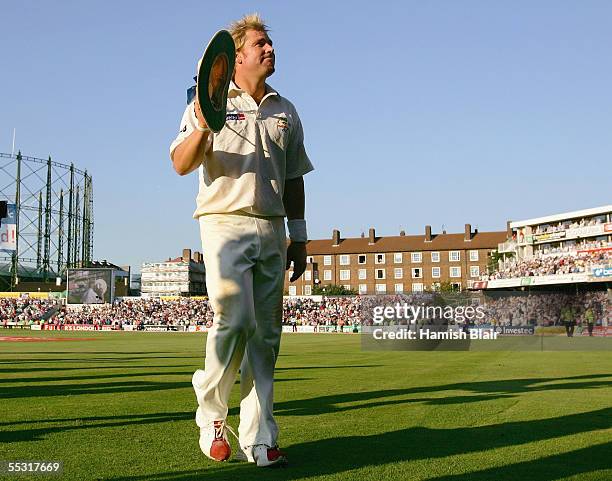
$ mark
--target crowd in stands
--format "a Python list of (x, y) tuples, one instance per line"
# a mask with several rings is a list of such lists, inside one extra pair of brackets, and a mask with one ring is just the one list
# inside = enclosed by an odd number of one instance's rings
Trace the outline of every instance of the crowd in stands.
[(604, 264), (605, 265), (610, 264), (612, 257), (612, 251), (595, 252), (581, 253), (577, 255), (564, 255), (556, 257), (538, 257), (517, 261), (509, 261), (500, 269), (493, 273), (482, 276), (482, 280), (505, 279), (523, 277), (578, 273), (586, 272), (593, 266)]
[(573, 322), (580, 324), (586, 322), (588, 317), (587, 311), (591, 311), (595, 323), (601, 325), (612, 325), (612, 305), (605, 290), (573, 294), (554, 292), (520, 295), (515, 293), (498, 297), (486, 297), (483, 305), (485, 317), (477, 323), (507, 326), (525, 326), (530, 325), (547, 326), (560, 325), (565, 321), (564, 313), (570, 310)]
[(0, 298), (0, 322), (12, 322), (27, 323), (41, 319), (53, 306), (57, 305), (60, 301), (56, 300), (38, 299), (31, 299), (27, 296), (22, 298)]
[[(470, 304), (480, 306), (484, 316), (473, 320), (473, 324), (509, 326), (541, 325), (548, 326), (561, 324), (569, 311), (572, 319), (578, 324), (590, 318), (598, 325), (612, 325), (612, 305), (606, 291), (592, 291), (575, 294), (553, 292), (545, 293), (515, 293), (497, 297), (492, 295), (467, 297), (428, 293), (403, 294), (382, 296), (354, 296), (319, 298), (285, 298), (283, 305), (283, 324), (293, 326), (297, 331), (297, 326), (313, 326), (315, 331), (320, 330), (348, 331), (361, 324), (372, 324), (373, 310), (378, 306), (408, 305), (413, 306), (449, 306), (458, 298), (465, 305)], [(212, 326), (213, 311), (209, 302), (203, 299), (181, 298), (177, 299), (135, 298), (118, 299), (114, 304), (74, 307), (67, 307), (54, 300), (25, 299), (0, 299), (0, 326), (9, 322), (26, 325), (39, 322), (51, 309), (54, 314), (46, 323), (59, 327), (68, 324), (92, 325), (96, 328), (107, 326), (119, 329), (128, 326), (136, 330), (151, 326)], [(408, 322), (392, 320), (392, 324), (404, 324)]]
[(597, 216), (586, 219), (576, 220), (571, 221), (567, 220), (554, 224), (544, 225), (540, 225), (536, 227), (535, 234), (537, 235), (547, 233), (552, 233), (565, 230), (593, 226), (605, 223), (605, 216)]
[(561, 245), (551, 246), (550, 244), (546, 244), (540, 249), (534, 252), (534, 257), (555, 256), (566, 254), (576, 254), (580, 251), (612, 248), (612, 245), (605, 240), (594, 240), (588, 241), (586, 240), (578, 243), (570, 242), (565, 242)]

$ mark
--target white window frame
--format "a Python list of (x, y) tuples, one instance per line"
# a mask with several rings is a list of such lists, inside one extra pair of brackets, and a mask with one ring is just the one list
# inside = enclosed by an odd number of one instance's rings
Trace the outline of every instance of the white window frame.
[(314, 261), (313, 256), (307, 256), (306, 261), (307, 263), (312, 264)]
[(412, 252), (411, 255), (411, 262), (414, 263), (421, 263), (422, 261), (422, 252)]
[(459, 266), (451, 266), (450, 268), (449, 277), (454, 278), (461, 278), (461, 267)]
[(345, 284), (347, 285), (343, 285), (344, 288), (348, 290), (351, 290), (351, 285), (349, 284)]
[(470, 250), (469, 253), (469, 258), (470, 262), (478, 262), (479, 260), (479, 251), (477, 250)]
[[(422, 279), (423, 277), (423, 269), (419, 267), (420, 268), (412, 268), (411, 273), (411, 277), (414, 279)], [(415, 275), (417, 271), (420, 272), (420, 275)]]
[(367, 279), (367, 269), (359, 269), (358, 272), (358, 278), (359, 280), (363, 280)]
[[(441, 276), (441, 267), (437, 266), (433, 266), (435, 267), (432, 267), (432, 278), (440, 278)], [(437, 271), (437, 276), (436, 273), (436, 269)]]
[(376, 284), (375, 286), (375, 290), (376, 294), (386, 294), (387, 289), (386, 288), (386, 284)]
[(304, 285), (303, 288), (304, 295), (308, 296), (312, 295), (312, 286), (310, 285)]
[[(379, 253), (375, 254), (375, 264), (385, 264), (385, 254), (383, 253)], [(379, 257), (380, 255), (380, 259), (379, 261)]]
[(394, 268), (394, 278), (397, 279), (403, 279), (403, 268)]
[(359, 294), (363, 294), (362, 295), (367, 293), (367, 285), (365, 284), (359, 284)]
[(297, 286), (295, 285), (290, 285), (288, 288), (288, 294), (291, 296), (296, 296), (297, 294)]
[[(367, 255), (365, 254), (361, 254), (359, 255), (358, 256), (358, 264), (362, 265), (367, 263)], [(363, 262), (361, 262), (361, 260), (363, 257)]]
[(307, 281), (311, 281), (312, 279), (312, 271), (308, 269), (304, 271), (304, 280)]
[[(382, 269), (376, 269), (375, 272), (375, 279), (378, 280), (382, 280), (386, 279), (386, 271), (383, 267)], [(379, 277), (379, 273), (382, 272), (382, 277)]]
[(332, 270), (324, 270), (323, 273), (323, 280), (326, 281), (331, 281), (332, 279)]
[(474, 277), (479, 278), (480, 276), (480, 266), (470, 266), (470, 277)]
[(350, 280), (350, 270), (348, 269), (341, 269), (339, 272), (339, 278), (341, 281), (346, 280)]
[(343, 254), (339, 256), (339, 264), (342, 265), (350, 265), (350, 255), (344, 254)]
[(453, 282), (455, 283), (451, 283), (451, 285), (452, 287), (457, 289), (460, 293), (462, 290), (462, 286), (460, 281), (459, 283)]
[(328, 266), (332, 265), (332, 256), (330, 255), (324, 255), (323, 260), (323, 265)]
[(423, 283), (412, 283), (412, 292), (415, 293), (423, 292), (424, 290), (424, 288)]
[(394, 286), (394, 290), (396, 294), (401, 294), (404, 292), (403, 287), (403, 283), (396, 283)]
[[(456, 250), (452, 251), (449, 251), (449, 262), (460, 262), (460, 251)], [(453, 258), (455, 253), (457, 257), (456, 259)]]
[(394, 253), (394, 262), (395, 264), (399, 264), (403, 263), (403, 253), (399, 252), (401, 253)]
[(440, 262), (440, 252), (438, 251), (432, 251), (431, 254), (431, 261), (432, 263), (436, 263)]

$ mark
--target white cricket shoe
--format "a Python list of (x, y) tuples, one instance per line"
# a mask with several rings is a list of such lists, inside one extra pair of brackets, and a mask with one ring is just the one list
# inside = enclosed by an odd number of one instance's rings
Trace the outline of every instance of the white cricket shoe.
[(236, 453), (236, 459), (249, 462), (254, 463), (259, 467), (264, 467), (286, 465), (288, 461), (286, 454), (280, 450), (277, 446), (271, 448), (267, 445), (259, 444), (254, 446), (240, 447)]

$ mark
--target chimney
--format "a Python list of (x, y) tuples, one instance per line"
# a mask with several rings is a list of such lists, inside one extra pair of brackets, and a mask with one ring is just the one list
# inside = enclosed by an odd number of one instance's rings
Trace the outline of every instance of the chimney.
[(369, 240), (368, 244), (372, 246), (375, 242), (376, 241), (375, 230), (374, 228), (370, 228), (369, 231)]
[(340, 243), (340, 232), (338, 229), (334, 229), (333, 231), (332, 238), (333, 243), (331, 244), (334, 246), (338, 246)]
[(401, 230), (399, 234), (399, 235), (403, 237), (403, 236), (407, 235), (406, 234), (404, 230)]
[(513, 234), (511, 226), (511, 221), (507, 221), (507, 237), (510, 238), (514, 235)]
[(471, 225), (472, 224), (465, 224), (465, 228), (464, 239), (466, 241), (471, 241), (472, 234)]
[(432, 236), (431, 227), (430, 225), (426, 225), (425, 228), (425, 241), (427, 242), (431, 242), (432, 240)]
[(189, 262), (191, 259), (191, 249), (183, 249), (183, 253), (182, 257), (183, 262)]

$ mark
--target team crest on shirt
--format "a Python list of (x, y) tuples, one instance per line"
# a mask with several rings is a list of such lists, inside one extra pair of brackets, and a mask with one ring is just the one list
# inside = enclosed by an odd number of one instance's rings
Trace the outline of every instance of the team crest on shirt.
[(278, 118), (277, 124), (278, 128), (282, 131), (285, 132), (288, 130), (289, 126), (288, 120), (285, 118), (280, 118), (279, 120)]
[(243, 121), (245, 120), (245, 116), (243, 112), (231, 112), (233, 113), (228, 112), (226, 115), (226, 121)]

